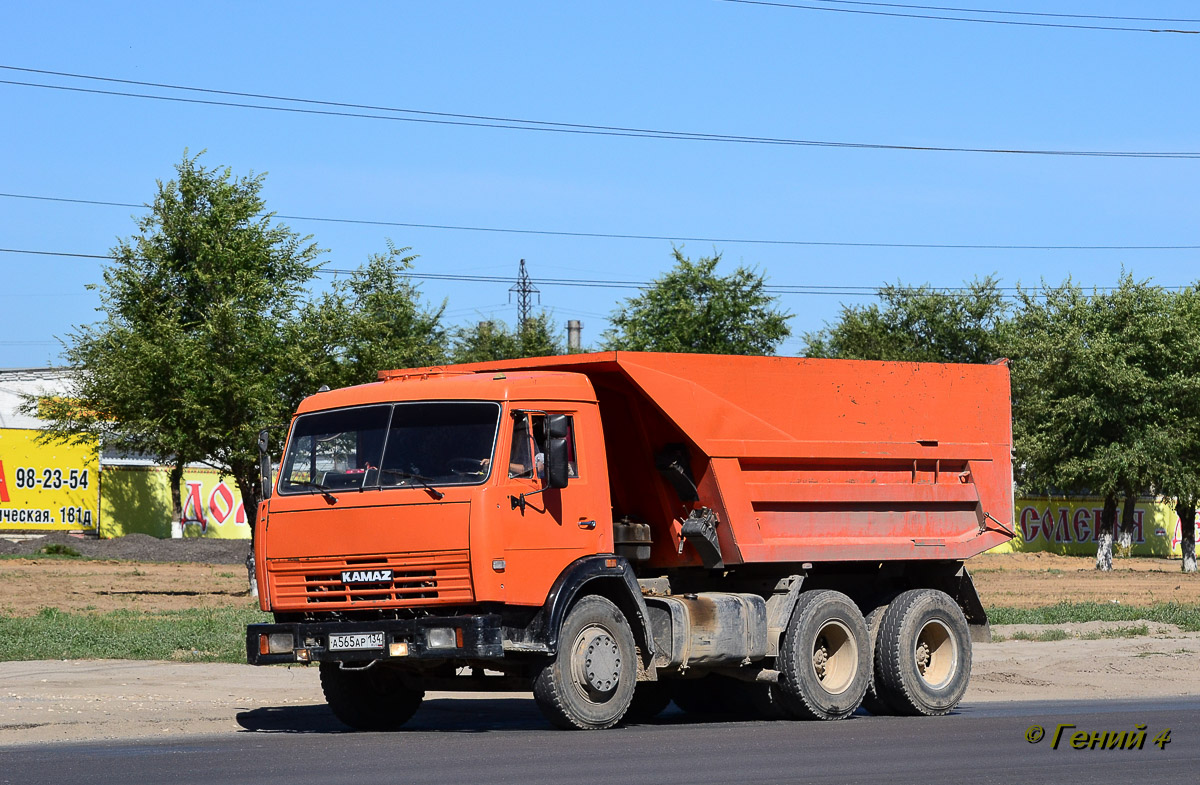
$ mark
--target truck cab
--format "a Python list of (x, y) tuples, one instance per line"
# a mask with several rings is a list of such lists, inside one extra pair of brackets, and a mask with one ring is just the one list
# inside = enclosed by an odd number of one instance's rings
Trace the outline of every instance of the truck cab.
[[(336, 393), (322, 393), (305, 401), (293, 423), (274, 496), (269, 501), (257, 541), (264, 605), (278, 612), (396, 610), (490, 603), (536, 606), (545, 602), (547, 588), (568, 564), (584, 556), (613, 551), (605, 453), (595, 398), (585, 377), (528, 373), (436, 377), (389, 383), (369, 402), (360, 391), (351, 405), (341, 405)], [(546, 466), (548, 418), (557, 416), (565, 425), (565, 487), (549, 487)], [(391, 569), (393, 577), (387, 587), (365, 581), (341, 582), (342, 571), (366, 573)]]

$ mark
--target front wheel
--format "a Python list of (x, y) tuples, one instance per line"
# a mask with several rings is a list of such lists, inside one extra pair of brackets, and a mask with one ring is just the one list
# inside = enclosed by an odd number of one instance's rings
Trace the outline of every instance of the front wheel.
[(580, 599), (569, 612), (560, 631), (558, 652), (539, 669), (533, 680), (533, 693), (538, 707), (550, 722), (561, 728), (591, 730), (609, 728), (621, 720), (631, 703), (635, 688), (637, 671), (635, 641), (628, 623), (619, 609), (610, 601), (600, 596), (588, 595)]
[(322, 662), (319, 667), (320, 683), (330, 709), (339, 720), (354, 729), (368, 731), (385, 731), (396, 730), (409, 720), (419, 707), (425, 692), (408, 687), (394, 670), (379, 664), (363, 669), (342, 669), (338, 662)]

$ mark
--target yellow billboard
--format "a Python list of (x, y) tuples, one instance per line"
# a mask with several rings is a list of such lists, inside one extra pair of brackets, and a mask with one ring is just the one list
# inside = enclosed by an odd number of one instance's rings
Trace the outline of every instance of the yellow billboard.
[(99, 520), (99, 493), (100, 481), (97, 448), (93, 445), (72, 445), (38, 442), (39, 431), (22, 429), (0, 429), (0, 530), (66, 530), (95, 529)]
[(172, 531), (172, 503), (169, 479), (170, 469), (166, 467), (120, 467), (108, 466), (103, 471), (102, 518), (100, 536), (108, 538), (140, 533), (162, 538), (179, 537), (201, 537), (235, 539), (250, 538), (250, 530), (236, 481), (216, 470), (190, 467), (184, 470), (181, 484), (182, 520), (178, 529)]
[[(1017, 551), (1023, 552), (1044, 551), (1062, 554), (1095, 554), (1097, 544), (1099, 524), (1104, 500), (1097, 498), (1019, 498), (1015, 500), (1014, 539), (991, 550), (995, 553)], [(1181, 524), (1172, 504), (1164, 501), (1144, 499), (1138, 501), (1134, 508), (1131, 555), (1181, 558)], [(1122, 507), (1118, 507), (1115, 529), (1119, 529)]]

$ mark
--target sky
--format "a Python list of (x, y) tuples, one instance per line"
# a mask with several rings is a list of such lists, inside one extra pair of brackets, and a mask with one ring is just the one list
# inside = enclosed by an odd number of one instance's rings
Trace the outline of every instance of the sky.
[[(909, 5), (1192, 20), (1167, 23), (936, 11), (824, 0), (787, 0), (792, 6), (713, 0), (494, 2), (8, 2), (0, 13), (0, 368), (61, 365), (61, 343), (75, 326), (99, 321), (97, 282), (113, 244), (134, 234), (141, 208), (79, 202), (147, 203), (187, 152), (240, 175), (264, 172), (266, 205), (296, 231), (314, 236), (328, 269), (354, 269), (392, 242), (419, 255), (414, 267), (415, 279), (428, 306), (444, 306), (447, 327), (517, 317), (510, 288), (522, 258), (555, 322), (582, 321), (584, 346), (599, 347), (613, 309), (672, 267), (672, 247), (693, 258), (721, 253), (720, 273), (750, 266), (765, 275), (793, 329), (779, 354), (802, 354), (804, 339), (886, 283), (952, 287), (994, 273), (1006, 288), (1072, 279), (1083, 286), (1111, 287), (1123, 270), (1167, 287), (1197, 280), (1200, 35), (1033, 25), (1200, 29), (1200, 7), (1189, 1), (1019, 0), (913, 0)], [(1165, 158), (916, 150), (912, 148), (1192, 154)], [(597, 127), (679, 132), (664, 138), (594, 132)], [(1024, 24), (1000, 24), (913, 18), (894, 14), (957, 16)], [(763, 139), (864, 144), (869, 147), (762, 143)], [(690, 134), (751, 138), (751, 142), (686, 138)], [(191, 103), (96, 92), (187, 98)], [(96, 79), (199, 88), (191, 91)], [(335, 279), (323, 273), (314, 293)]]

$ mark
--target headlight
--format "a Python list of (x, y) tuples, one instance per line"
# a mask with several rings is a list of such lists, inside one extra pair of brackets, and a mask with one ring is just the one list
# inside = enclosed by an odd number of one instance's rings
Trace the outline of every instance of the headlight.
[(427, 643), (429, 648), (457, 648), (456, 631), (454, 628), (431, 628), (427, 630)]
[(292, 653), (295, 647), (292, 633), (271, 633), (273, 634), (259, 636), (259, 649), (261, 654), (288, 654)]

